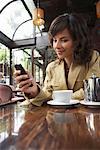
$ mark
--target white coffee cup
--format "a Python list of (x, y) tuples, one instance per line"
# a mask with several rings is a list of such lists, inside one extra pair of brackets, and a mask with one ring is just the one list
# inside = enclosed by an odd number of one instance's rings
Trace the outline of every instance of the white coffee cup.
[(54, 101), (60, 102), (69, 103), (72, 97), (73, 90), (55, 90), (57, 91), (53, 91), (52, 97)]

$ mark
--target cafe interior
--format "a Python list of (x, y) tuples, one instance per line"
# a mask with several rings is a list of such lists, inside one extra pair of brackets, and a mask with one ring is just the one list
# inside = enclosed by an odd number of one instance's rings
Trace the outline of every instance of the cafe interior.
[(13, 73), (15, 64), (20, 64), (33, 75), (37, 83), (42, 86), (44, 81), (46, 72), (46, 68), (49, 62), (55, 60), (56, 56), (54, 51), (49, 42), (48, 33), (49, 28), (51, 23), (55, 17), (62, 14), (75, 12), (81, 14), (86, 21), (89, 28), (90, 33), (92, 41), (92, 47), (100, 53), (100, 0), (34, 0), (0, 0), (0, 81), (0, 95), (3, 95), (4, 101), (0, 100), (0, 150), (66, 150), (100, 150), (100, 103), (96, 104), (96, 106), (92, 105), (85, 106), (80, 104), (75, 105), (59, 106), (54, 106), (46, 105), (39, 107), (31, 105), (28, 107), (23, 107), (19, 104), (25, 99), (22, 93), (18, 90), (18, 86), (15, 81)]

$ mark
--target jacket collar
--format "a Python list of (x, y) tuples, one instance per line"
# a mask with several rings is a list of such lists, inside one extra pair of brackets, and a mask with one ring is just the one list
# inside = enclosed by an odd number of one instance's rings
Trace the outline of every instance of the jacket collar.
[[(82, 66), (81, 65), (77, 65), (73, 63), (72, 63), (69, 70), (68, 77), (68, 85), (69, 89), (73, 89), (78, 76), (81, 70)], [(58, 59), (59, 66), (60, 64), (61, 66), (62, 64), (63, 68), (62, 72), (61, 70), (59, 71), (63, 73), (61, 74), (64, 74), (63, 70), (64, 70), (64, 62), (65, 61), (61, 60), (59, 61)], [(64, 78), (64, 83), (66, 81)]]
[(78, 76), (81, 69), (81, 66), (80, 65), (76, 65), (72, 63), (69, 70), (68, 79), (68, 85), (70, 89), (73, 89), (74, 86)]

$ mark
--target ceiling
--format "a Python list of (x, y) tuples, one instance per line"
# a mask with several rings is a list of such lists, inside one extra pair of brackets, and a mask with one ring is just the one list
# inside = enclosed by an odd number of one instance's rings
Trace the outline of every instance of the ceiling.
[[(83, 13), (85, 17), (86, 16), (89, 15), (90, 18), (92, 18), (90, 24), (94, 23), (93, 22), (93, 17), (95, 20), (95, 16), (96, 10), (95, 5), (98, 0), (39, 0), (40, 3), (40, 7), (44, 9), (45, 15), (45, 31), (48, 31), (48, 29), (50, 25), (50, 24), (55, 17), (61, 14), (68, 12), (68, 13), (73, 12)], [(34, 0), (35, 5), (37, 5), (37, 2), (38, 0)]]
[[(55, 17), (56, 17), (61, 14), (65, 13), (69, 13), (74, 12), (82, 13), (83, 15), (87, 20), (89, 26), (93, 26), (95, 22), (96, 18), (96, 5), (95, 5), (97, 1), (100, 1), (98, 0), (12, 0), (8, 0), (9, 2), (6, 6), (14, 2), (18, 3), (16, 2), (23, 2), (20, 4), (23, 4), (24, 8), (28, 14), (30, 18), (29, 19), (29, 20), (32, 19), (32, 11), (34, 10), (30, 11), (29, 7), (31, 6), (31, 9), (32, 7), (34, 2), (37, 8), (37, 3), (39, 3), (40, 8), (43, 8), (44, 10), (45, 16), (44, 21), (45, 19), (45, 29), (44, 27), (43, 31), (47, 32), (51, 23)], [(0, 42), (4, 44), (10, 48), (16, 48), (26, 46), (33, 45), (33, 40), (31, 39), (29, 40), (28, 38), (27, 40), (23, 39), (19, 41), (18, 40), (13, 41), (13, 39), (10, 39), (8, 35), (8, 37), (3, 33), (0, 30)], [(23, 11), (18, 11), (18, 13), (22, 13), (23, 12), (23, 16), (21, 20), (23, 20), (24, 16), (26, 16), (26, 14), (25, 14), (23, 9), (22, 9)], [(0, 12), (2, 16), (2, 11), (7, 8), (9, 8), (4, 6), (0, 11)], [(17, 17), (16, 19), (12, 19), (12, 21), (16, 21)], [(15, 9), (18, 8), (18, 6), (16, 5)], [(10, 16), (14, 14), (13, 12)], [(21, 29), (24, 30), (24, 28)], [(30, 1), (31, 1), (31, 5), (30, 2)], [(20, 26), (21, 22), (19, 25)], [(5, 2), (4, 0), (3, 2)], [(10, 9), (9, 10), (10, 12)]]

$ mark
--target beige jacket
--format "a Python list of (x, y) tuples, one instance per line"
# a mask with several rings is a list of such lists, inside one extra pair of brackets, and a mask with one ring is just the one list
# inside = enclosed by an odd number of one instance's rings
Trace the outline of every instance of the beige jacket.
[(56, 60), (48, 64), (46, 71), (46, 77), (45, 79), (43, 88), (40, 87), (40, 93), (34, 98), (30, 99), (30, 100), (26, 97), (27, 100), (32, 102), (34, 105), (41, 106), (45, 100), (46, 101), (52, 99), (52, 92), (53, 90), (68, 89), (69, 86), (70, 89), (73, 89), (73, 99), (84, 99), (83, 82), (84, 79), (88, 79), (92, 74), (93, 72), (96, 76), (100, 77), (100, 56), (98, 52), (94, 51), (92, 59), (90, 63), (86, 65), (76, 65), (72, 63), (69, 72), (68, 77), (68, 88), (67, 86), (66, 84), (64, 68), (64, 61), (61, 61), (59, 64), (59, 60)]

